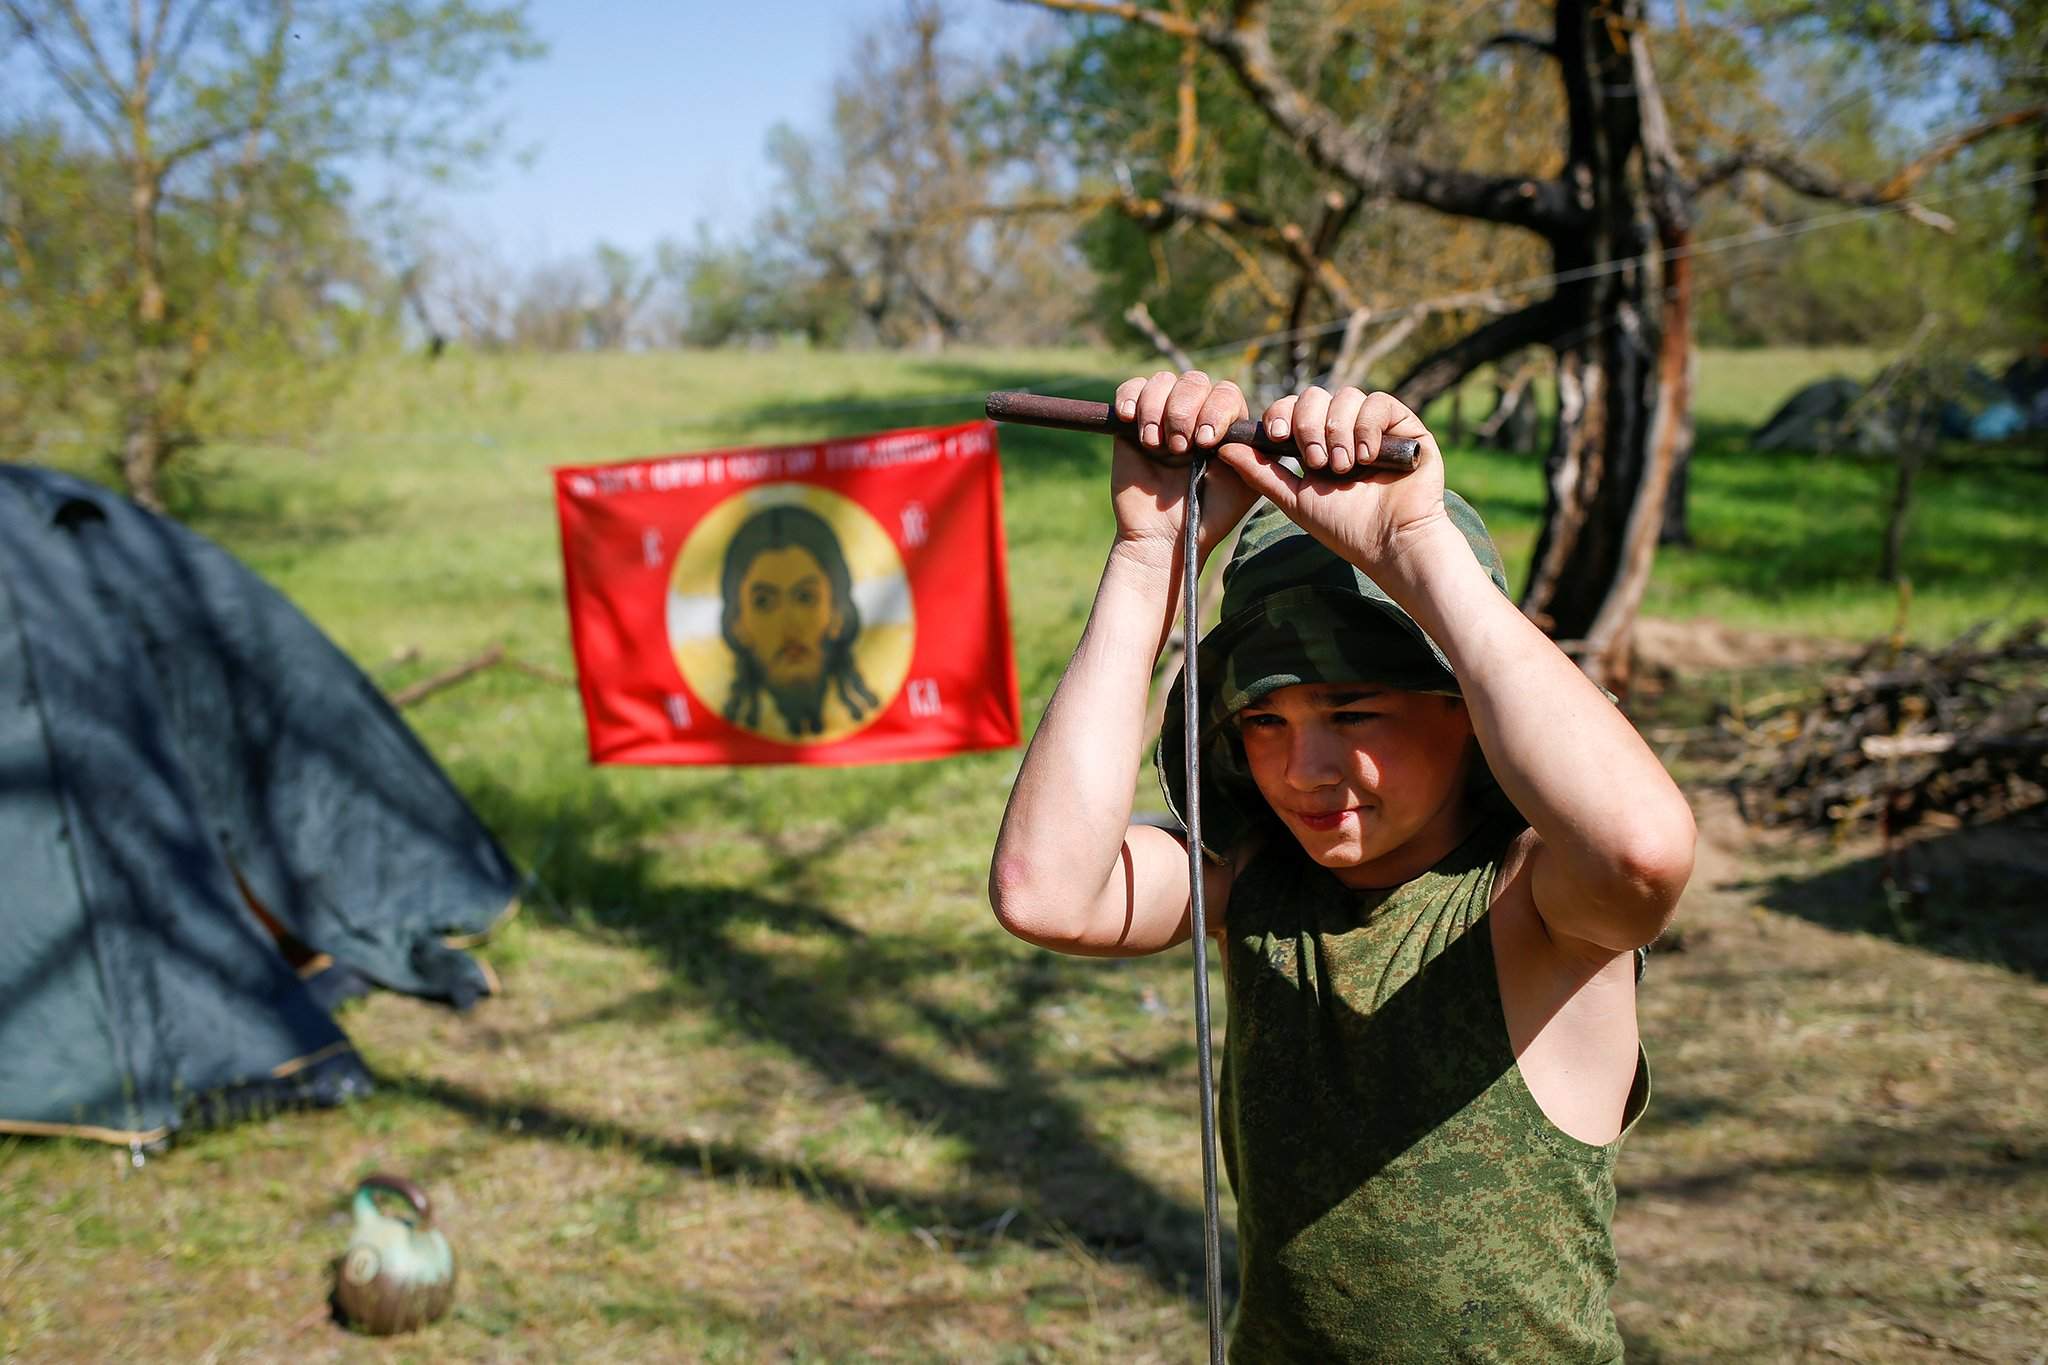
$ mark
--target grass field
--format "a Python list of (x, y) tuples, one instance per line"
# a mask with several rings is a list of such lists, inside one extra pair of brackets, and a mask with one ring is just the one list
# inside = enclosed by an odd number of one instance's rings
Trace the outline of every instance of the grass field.
[[(1186, 1361), (1201, 1354), (1199, 1179), (1188, 972), (1181, 957), (1118, 964), (1060, 959), (1008, 940), (987, 913), (981, 882), (1015, 753), (861, 770), (591, 770), (573, 690), (500, 668), (425, 701), (407, 715), (537, 884), (524, 909), (484, 951), (507, 989), (465, 1017), (389, 995), (351, 1005), (341, 1020), (382, 1082), (378, 1095), (336, 1112), (287, 1114), (185, 1139), (139, 1168), (103, 1146), (0, 1138), (0, 1356), (25, 1360)], [(2026, 949), (2039, 892), (1998, 879), (2016, 830), (1955, 837), (1928, 853), (1976, 916), (1924, 927), (1885, 916), (1865, 844), (1758, 843), (1703, 790), (1704, 856), (1672, 943), (1655, 957), (1641, 1007), (1658, 1095), (1621, 1161), (1619, 1314), (1635, 1360), (2034, 1360), (2048, 1334), (2048, 1116), (2037, 1083), (2048, 1042), (2048, 961)], [(1117, 358), (1072, 352), (892, 357), (796, 353), (445, 359), (378, 369), (302, 449), (215, 447), (178, 486), (183, 513), (293, 595), (381, 683), (396, 688), (494, 644), (546, 669), (569, 670), (548, 466), (967, 418), (987, 388), (1065, 376), (1071, 393), (1105, 394)], [(1868, 374), (1875, 357), (1768, 353), (1704, 358), (1691, 549), (1662, 557), (1648, 611), (1745, 630), (1856, 638), (1891, 628), (1899, 599), (1874, 574), (1890, 485), (1884, 465), (1749, 455), (1738, 436), (1799, 382), (1836, 368)], [(2048, 614), (2048, 469), (2036, 451), (1949, 459), (1929, 471), (1909, 553), (1912, 632), (1938, 639), (1975, 620)], [(1009, 430), (1003, 434), (1015, 635), (1028, 725), (1042, 706), (1085, 615), (1108, 532), (1100, 442)], [(412, 1173), (441, 1204), (464, 1275), (452, 1318), (413, 1340), (356, 1339), (327, 1320), (326, 1265), (346, 1241), (350, 1182), (379, 1167)], [(1452, 481), (1484, 509), (1513, 561), (1526, 557), (1541, 507), (1540, 470), (1512, 456), (1456, 451)], [(1668, 704), (1694, 706), (1728, 680), (1689, 678)]]

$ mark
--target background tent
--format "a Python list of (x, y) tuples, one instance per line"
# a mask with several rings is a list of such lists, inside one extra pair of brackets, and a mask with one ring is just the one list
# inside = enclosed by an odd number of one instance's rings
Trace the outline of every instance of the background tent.
[(71, 1131), (115, 1141), (144, 1141), (254, 1102), (336, 1100), (369, 1086), (363, 1066), (293, 963), (353, 973), (372, 983), (465, 1006), (492, 988), (485, 968), (447, 940), (483, 932), (509, 907), (520, 883), (512, 863), (374, 685), (292, 605), (217, 546), (102, 489), (49, 472), (0, 464), (0, 921), (0, 1131)]

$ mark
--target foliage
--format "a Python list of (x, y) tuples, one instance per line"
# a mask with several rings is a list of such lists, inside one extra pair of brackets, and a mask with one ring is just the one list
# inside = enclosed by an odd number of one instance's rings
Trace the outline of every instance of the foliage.
[[(1087, 191), (1144, 198), (1177, 189), (1249, 207), (1310, 234), (1343, 225), (1332, 263), (1370, 305), (1384, 309), (1474, 289), (1504, 275), (1540, 275), (1542, 254), (1520, 234), (1387, 201), (1360, 208), (1288, 138), (1276, 136), (1242, 86), (1216, 62), (1191, 60), (1187, 43), (1146, 26), (1082, 18), (1068, 24), (1066, 41), (1006, 65), (999, 95), (1014, 124), (1037, 128), (1071, 157)], [(1546, 166), (1556, 158), (1543, 132), (1554, 106), (1526, 55), (1508, 52), (1466, 62), (1473, 20), (1445, 7), (1401, 0), (1369, 5), (1319, 0), (1272, 10), (1272, 40), (1290, 78), (1347, 126), (1372, 129), (1379, 139), (1489, 170)], [(1216, 227), (1181, 220), (1160, 234), (1110, 205), (1093, 212), (1079, 239), (1098, 275), (1094, 320), (1113, 334), (1136, 340), (1121, 315), (1130, 303), (1142, 300), (1167, 335), (1193, 347), (1270, 332), (1288, 321), (1287, 268), (1255, 250), (1249, 254)], [(1418, 354), (1454, 335), (1469, 314), (1430, 320), (1404, 352)], [(1313, 322), (1327, 321), (1334, 307), (1326, 301)]]
[[(1918, 196), (1955, 221), (1953, 233), (1932, 232), (1899, 214), (1875, 214), (1730, 253), (1703, 266), (1701, 338), (1710, 344), (1812, 344), (1901, 340), (1930, 313), (1981, 337), (1987, 346), (2026, 344), (2048, 329), (2042, 238), (2048, 184), (2026, 182), (2047, 165), (2048, 126), (2037, 124), (1966, 148), (1927, 175)], [(2048, 31), (2039, 6), (1805, 3), (1800, 0), (1729, 0), (1715, 7), (1758, 76), (1746, 117), (1719, 116), (1719, 144), (1772, 129), (1853, 175), (1879, 180), (1931, 142), (1974, 121), (2048, 101), (2039, 55)], [(1723, 237), (1807, 219), (1816, 208), (1756, 176), (1714, 209), (1701, 235)]]
[(1069, 339), (1077, 261), (1065, 243), (1065, 225), (1031, 216), (989, 216), (979, 211), (1008, 193), (1029, 196), (1048, 176), (1049, 145), (1006, 143), (985, 110), (986, 64), (960, 49), (948, 31), (947, 11), (930, 0), (905, 5), (900, 21), (879, 26), (860, 39), (834, 88), (829, 129), (811, 137), (785, 125), (772, 134), (767, 154), (778, 178), (756, 248), (782, 280), (770, 311), (799, 320), (814, 341), (933, 345), (969, 339), (1030, 343)]
[[(10, 83), (0, 134), (49, 150), (9, 158), (20, 179), (8, 186), (9, 212), (67, 240), (60, 258), (92, 286), (89, 336), (49, 329), (34, 303), (16, 303), (36, 361), (23, 388), (38, 394), (38, 410), (87, 410), (88, 396), (109, 395), (113, 412), (100, 415), (99, 432), (119, 438), (124, 479), (140, 498), (157, 501), (159, 470), (175, 450), (195, 443), (219, 420), (202, 381), (223, 352), (309, 363), (341, 353), (352, 325), (348, 297), (362, 275), (362, 254), (344, 214), (349, 158), (382, 157), (443, 177), (487, 154), (495, 136), (476, 99), (501, 64), (536, 53), (519, 8), (448, 0), (327, 0), (278, 6), (163, 0), (118, 12), (69, 0), (3, 0), (15, 57), (35, 78)], [(10, 234), (11, 274), (23, 280), (42, 272), (25, 234)]]
[[(1695, 169), (1743, 149), (1794, 151), (1865, 187), (1880, 184), (1934, 140), (1979, 118), (2042, 100), (2039, 6), (1811, 4), (1800, 0), (1726, 0), (1706, 7), (1655, 12), (1655, 55), (1676, 143)], [(1923, 192), (1959, 221), (1949, 238), (1901, 215), (1879, 212), (1780, 237), (1774, 226), (1845, 216), (1754, 173), (1739, 179), (1737, 196), (1703, 198), (1695, 238), (1718, 244), (1699, 258), (1700, 335), (1718, 344), (1813, 344), (1900, 339), (1934, 306), (1956, 318), (2006, 317), (2005, 344), (2031, 327), (2014, 305), (2037, 287), (2040, 249), (2026, 247), (2028, 196), (2015, 186), (1985, 194), (1986, 181), (2038, 165), (2039, 126), (1971, 146), (1926, 175)], [(1488, 43), (1489, 35), (1541, 36), (1550, 6), (1510, 1), (1462, 11), (1390, 0), (1364, 5), (1321, 0), (1271, 9), (1274, 50), (1288, 77), (1347, 126), (1373, 129), (1385, 143), (1478, 173), (1555, 173), (1561, 111), (1548, 55), (1521, 41)], [(1321, 175), (1289, 140), (1267, 136), (1258, 111), (1218, 63), (1187, 63), (1184, 42), (1147, 24), (1070, 17), (1064, 41), (1006, 66), (999, 87), (1016, 122), (1067, 148), (1086, 186), (1144, 196), (1172, 186), (1260, 207), (1311, 232), (1326, 218)], [(1154, 234), (1112, 207), (1100, 209), (1079, 236), (1100, 276), (1094, 318), (1122, 336), (1124, 307), (1142, 299), (1167, 334), (1193, 347), (1274, 330), (1276, 302), (1214, 231), (1183, 222)], [(1524, 235), (1391, 203), (1365, 207), (1332, 259), (1376, 309), (1545, 275), (1544, 257)], [(1469, 312), (1427, 322), (1399, 354), (1423, 355), (1472, 324)], [(1228, 7), (1180, 5), (1171, 13), (1220, 23)], [(1342, 313), (1327, 301), (1312, 322)]]
[(663, 338), (677, 344), (712, 347), (768, 339), (795, 331), (820, 336), (844, 334), (851, 314), (851, 301), (806, 297), (801, 284), (792, 282), (763, 254), (739, 244), (719, 242), (703, 229), (689, 247), (670, 240), (658, 245), (656, 271), (670, 292), (669, 308), (659, 324)]
[[(345, 360), (382, 334), (378, 272), (354, 231), (335, 187), (309, 177), (276, 177), (252, 191), (264, 229), (238, 235), (208, 200), (169, 199), (158, 214), (159, 274), (166, 297), (178, 300), (190, 381), (176, 398), (173, 445), (190, 444), (208, 430), (286, 436), (313, 421), (344, 376)], [(135, 307), (135, 278), (127, 219), (128, 189), (122, 169), (43, 124), (0, 134), (0, 223), (10, 249), (0, 255), (0, 407), (0, 438), (28, 450), (81, 441), (100, 449), (124, 420), (120, 400), (136, 366), (137, 336), (120, 318)]]

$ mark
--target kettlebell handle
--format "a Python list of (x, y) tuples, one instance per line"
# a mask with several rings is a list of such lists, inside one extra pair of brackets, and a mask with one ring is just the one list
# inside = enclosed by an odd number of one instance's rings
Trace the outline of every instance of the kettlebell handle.
[(378, 1172), (365, 1177), (359, 1183), (358, 1192), (380, 1189), (396, 1194), (408, 1201), (418, 1216), (423, 1227), (431, 1225), (432, 1217), (429, 1200), (423, 1189), (408, 1178), (388, 1172)]

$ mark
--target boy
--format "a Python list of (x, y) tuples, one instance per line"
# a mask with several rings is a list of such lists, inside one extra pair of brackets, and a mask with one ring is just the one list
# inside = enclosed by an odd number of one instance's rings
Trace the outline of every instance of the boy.
[[(1159, 755), (1170, 798), (1180, 805), (1179, 725), (1196, 724), (1202, 748), (1206, 905), (1222, 946), (1229, 1013), (1218, 1108), (1225, 1167), (1237, 1198), (1240, 1295), (1230, 1342), (1233, 1362), (1406, 1360), (1607, 1361), (1622, 1357), (1611, 1311), (1613, 1156), (1648, 1095), (1634, 1012), (1635, 956), (1665, 925), (1691, 870), (1695, 832), (1687, 803), (1624, 717), (1508, 600), (1498, 558), (1475, 513), (1444, 488), (1442, 458), (1423, 423), (1389, 394), (1311, 389), (1267, 409), (1267, 431), (1293, 440), (1307, 470), (1370, 468), (1385, 435), (1419, 438), (1422, 463), (1411, 473), (1342, 484), (1301, 479), (1245, 446), (1222, 446), (1207, 475), (1197, 547), (1205, 556), (1262, 495), (1226, 575), (1222, 622), (1201, 642), (1201, 715), (1171, 714)], [(1247, 408), (1237, 388), (1193, 372), (1125, 381), (1113, 403), (1140, 438), (1115, 444), (1111, 479), (1117, 531), (1087, 627), (1026, 754), (993, 856), (990, 899), (1010, 932), (1058, 952), (1113, 956), (1159, 952), (1188, 937), (1188, 862), (1180, 837), (1129, 821), (1150, 673), (1177, 609), (1185, 472), (1159, 463), (1207, 445)]]

